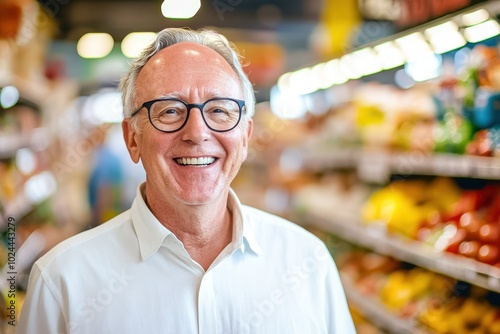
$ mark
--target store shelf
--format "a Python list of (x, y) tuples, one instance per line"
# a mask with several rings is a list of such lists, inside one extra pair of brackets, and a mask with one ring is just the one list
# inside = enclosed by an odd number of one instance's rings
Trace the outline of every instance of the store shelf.
[(49, 171), (45, 171), (32, 176), (24, 183), (23, 190), (18, 193), (18, 195), (11, 200), (4, 203), (4, 209), (1, 214), (0, 227), (0, 232), (4, 229), (8, 221), (8, 217), (12, 217), (19, 221), (37, 205), (54, 194), (57, 189), (57, 184), (56, 179), (53, 173)]
[(419, 242), (397, 236), (388, 235), (384, 227), (374, 224), (370, 226), (363, 225), (352, 217), (332, 217), (331, 213), (326, 216), (310, 211), (304, 218), (310, 224), (333, 234), (352, 243), (368, 248), (374, 251), (427, 269), (492, 291), (500, 293), (500, 269), (465, 257), (435, 250), (435, 249)]
[(392, 313), (376, 298), (366, 296), (358, 292), (348, 278), (342, 277), (343, 286), (350, 305), (354, 307), (358, 311), (369, 321), (378, 327), (390, 333), (399, 334), (425, 334), (430, 333), (420, 328), (412, 320), (402, 319)]
[(500, 180), (500, 158), (471, 156), (448, 154), (425, 154), (420, 152), (404, 153), (394, 153), (377, 150), (367, 150), (355, 148), (335, 148), (335, 149), (316, 151), (302, 151), (302, 166), (306, 171), (317, 172), (341, 168), (355, 168), (362, 179), (366, 181), (381, 182), (387, 181), (391, 174), (416, 175), (438, 175), (442, 176), (475, 178), (493, 180)]
[(0, 133), (0, 159), (5, 158), (9, 158), (14, 157), (17, 151), (22, 148), (31, 147), (36, 149), (40, 147), (41, 145), (46, 146), (47, 143), (48, 133), (47, 129), (43, 128), (38, 128), (27, 134), (11, 133)]

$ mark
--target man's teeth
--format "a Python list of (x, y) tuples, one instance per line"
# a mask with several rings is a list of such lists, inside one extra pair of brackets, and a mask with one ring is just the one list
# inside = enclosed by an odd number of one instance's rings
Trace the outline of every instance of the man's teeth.
[(178, 164), (185, 165), (208, 165), (214, 162), (215, 160), (215, 158), (211, 157), (202, 157), (198, 158), (177, 158), (176, 161)]

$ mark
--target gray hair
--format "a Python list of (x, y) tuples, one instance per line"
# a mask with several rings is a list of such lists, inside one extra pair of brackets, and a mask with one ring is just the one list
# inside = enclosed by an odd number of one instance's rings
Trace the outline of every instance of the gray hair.
[[(168, 28), (159, 32), (153, 42), (147, 47), (143, 51), (140, 56), (132, 61), (130, 70), (122, 77), (119, 87), (122, 93), (123, 111), (124, 117), (130, 117), (134, 110), (134, 100), (136, 80), (140, 72), (150, 58), (163, 49), (174, 44), (182, 42), (193, 42), (211, 48), (219, 54), (226, 60), (236, 73), (243, 88), (244, 98), (246, 107), (243, 118), (245, 124), (253, 115), (255, 107), (255, 94), (251, 83), (242, 68), (239, 57), (232, 44), (222, 35), (210, 30), (201, 30), (197, 31), (179, 28)], [(135, 118), (132, 123), (136, 130), (139, 130)]]

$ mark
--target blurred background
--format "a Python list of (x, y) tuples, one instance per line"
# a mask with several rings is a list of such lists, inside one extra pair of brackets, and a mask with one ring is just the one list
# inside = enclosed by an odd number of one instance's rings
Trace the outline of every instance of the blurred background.
[[(182, 0), (126, 0), (0, 0), (0, 249), (0, 333), (13, 333), (12, 321), (20, 311), (31, 266), (36, 259), (64, 239), (102, 223), (129, 208), (138, 186), (145, 178), (142, 166), (131, 163), (121, 135), (122, 108), (117, 85), (132, 59), (165, 27), (212, 28), (228, 37), (243, 56), (244, 68), (256, 90), (255, 128), (248, 158), (232, 186), (244, 203), (280, 215), (312, 231), (324, 240), (338, 264), (358, 333), (500, 333), (500, 24), (500, 1), (462, 0), (271, 0)], [(16, 279), (13, 286), (8, 279), (14, 271)], [(15, 315), (6, 307), (16, 303)]]

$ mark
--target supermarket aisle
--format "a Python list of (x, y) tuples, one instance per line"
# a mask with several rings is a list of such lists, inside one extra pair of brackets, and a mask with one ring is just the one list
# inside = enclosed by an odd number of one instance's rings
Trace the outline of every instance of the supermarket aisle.
[[(228, 35), (245, 54), (246, 69), (258, 96), (249, 156), (233, 186), (244, 203), (283, 216), (311, 230), (325, 241), (338, 265), (359, 334), (384, 333), (500, 334), (500, 1), (397, 0), (393, 1), (286, 1), (217, 1), (204, 5), (193, 19), (164, 19), (155, 0), (126, 2), (78, 0), (68, 1), (0, 0), (0, 233), (2, 240), (0, 247), (0, 333), (13, 333), (8, 305), (15, 304), (15, 315), (21, 310), (29, 271), (33, 261), (59, 242), (83, 230), (92, 228), (128, 208), (144, 175), (142, 167), (131, 162), (121, 136), (121, 106), (117, 99), (116, 83), (133, 56), (126, 42), (168, 25), (187, 25), (195, 28), (211, 27)], [(15, 282), (11, 285), (6, 271), (15, 252)], [(90, 54), (82, 51), (84, 36), (99, 38), (91, 42)], [(142, 34), (124, 37), (133, 30)]]

